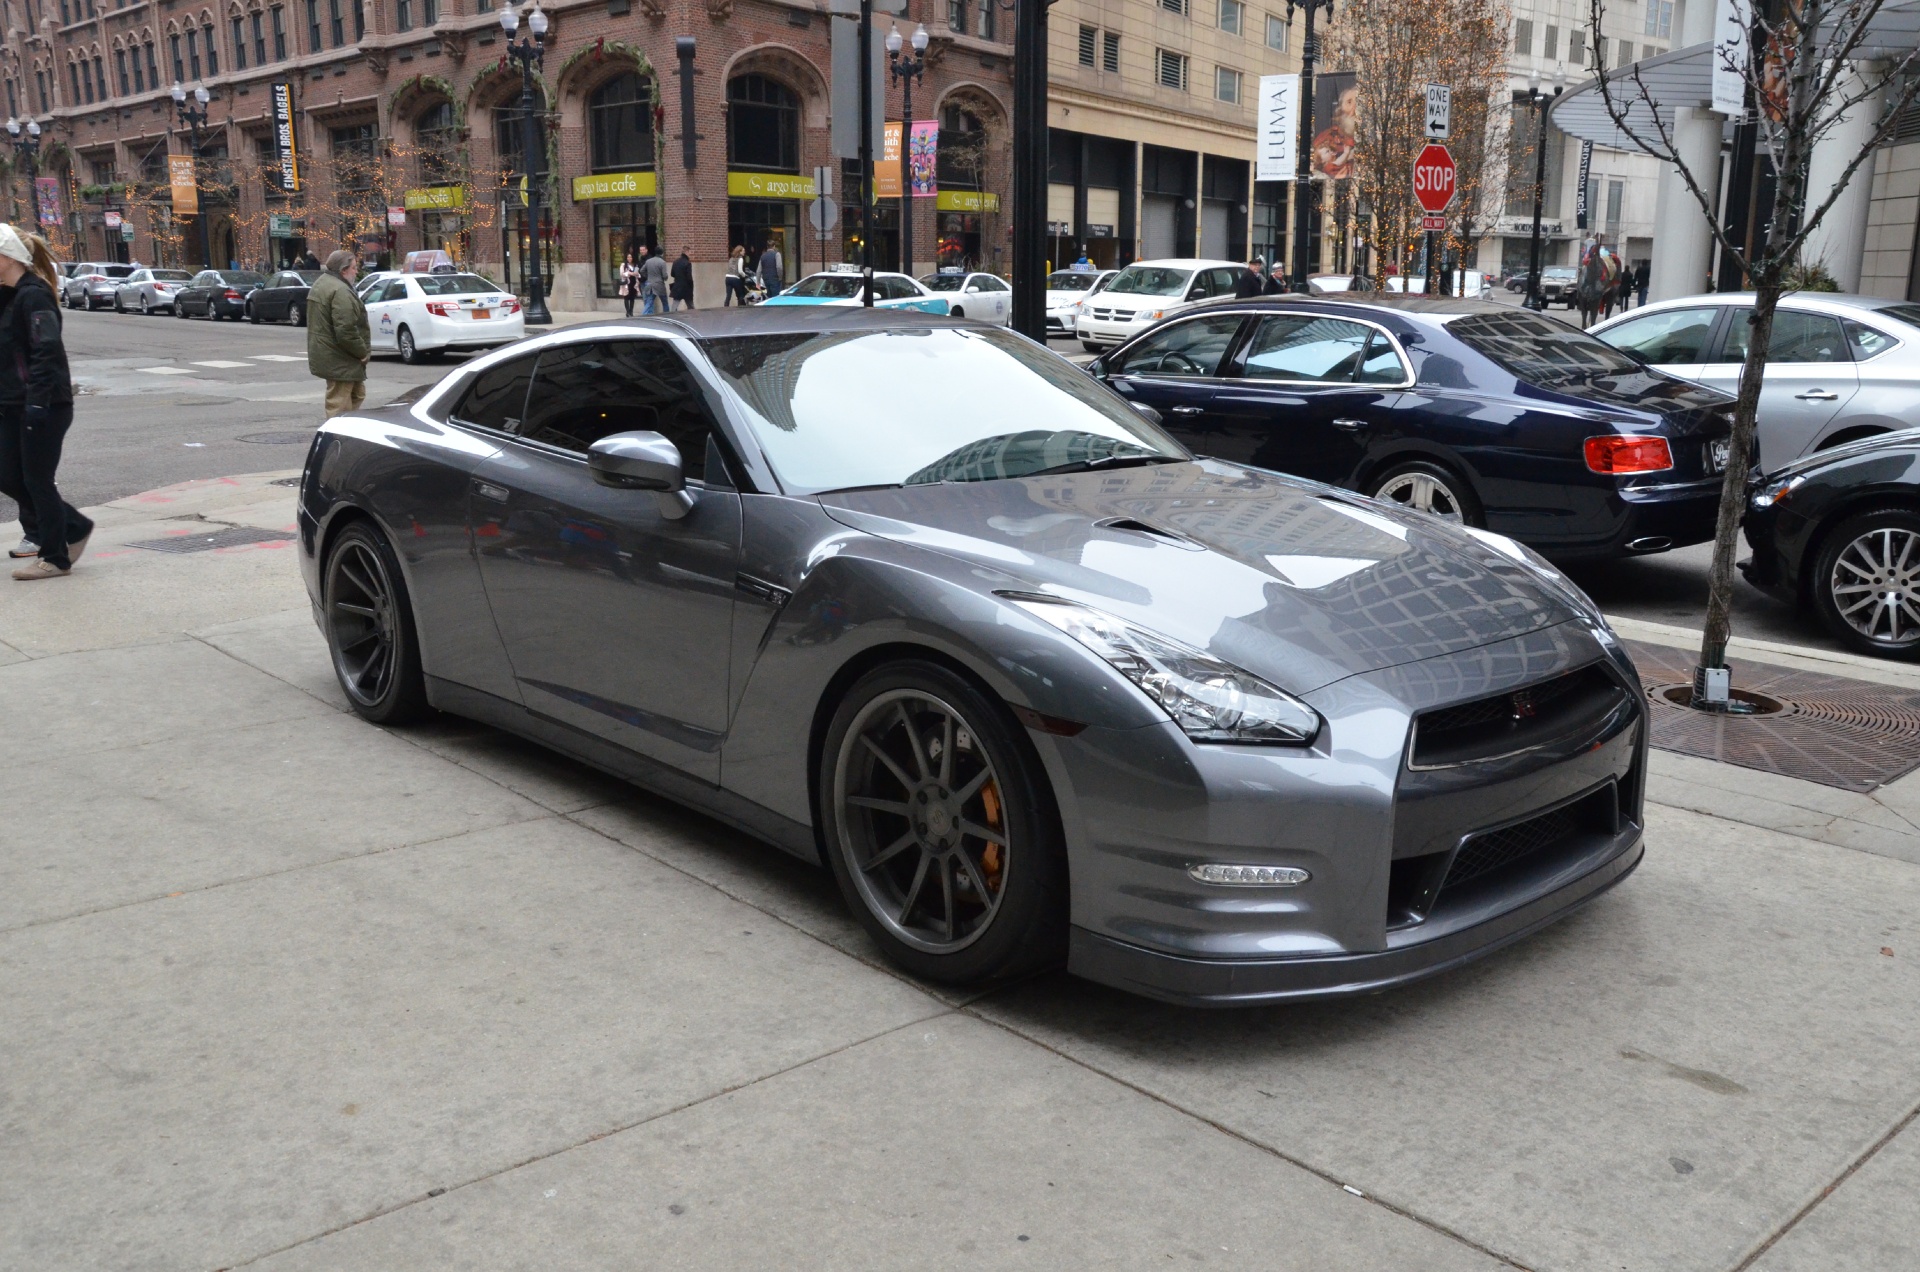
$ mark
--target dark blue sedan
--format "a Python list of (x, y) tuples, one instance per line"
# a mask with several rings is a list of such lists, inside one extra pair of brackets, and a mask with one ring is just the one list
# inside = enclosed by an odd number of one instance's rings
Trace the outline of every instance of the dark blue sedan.
[(1365, 300), (1277, 297), (1204, 306), (1154, 327), (1091, 364), (1089, 370), (1133, 402), (1156, 409), (1169, 432), (1198, 453), (1321, 481), (1508, 535), (1557, 560), (1652, 553), (1712, 539), (1731, 423), (1732, 398), (1664, 374), (1565, 323), (1531, 312), (1482, 301), (1371, 296)]

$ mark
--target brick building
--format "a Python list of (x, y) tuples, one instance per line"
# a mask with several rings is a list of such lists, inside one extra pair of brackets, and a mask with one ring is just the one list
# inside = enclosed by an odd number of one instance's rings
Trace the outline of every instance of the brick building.
[[(5, 36), (0, 62), (9, 115), (42, 125), (31, 191), (25, 155), (7, 156), (13, 220), (40, 219), (62, 257), (200, 265), (201, 224), (174, 214), (166, 157), (192, 152), (169, 92), (175, 81), (210, 92), (198, 173), (208, 253), (216, 264), (272, 265), (350, 245), (373, 257), (432, 247), (522, 289), (529, 239), (519, 177), (521, 75), (506, 59), (498, 0), (0, 0)], [(854, 188), (829, 150), (830, 25), (824, 0), (554, 0), (537, 106), (551, 229), (545, 254), (556, 309), (611, 308), (619, 257), (635, 241), (692, 251), (701, 305), (719, 303), (721, 273), (731, 245), (781, 244), (788, 277), (859, 253), (860, 219), (846, 215), (824, 240), (804, 220), (817, 169), (826, 167), (836, 197)], [(925, 79), (914, 86), (914, 117), (940, 121), (939, 193), (911, 199), (916, 273), (945, 262), (1009, 269), (1011, 13), (1001, 0), (910, 0), (902, 34), (923, 22), (931, 38)], [(301, 189), (280, 191), (269, 101), (276, 81), (292, 85)], [(875, 218), (876, 262), (898, 267), (900, 199), (883, 200)], [(901, 89), (884, 76), (886, 118), (900, 119)], [(685, 77), (692, 79), (691, 144), (682, 106)], [(878, 19), (876, 44), (894, 19)]]

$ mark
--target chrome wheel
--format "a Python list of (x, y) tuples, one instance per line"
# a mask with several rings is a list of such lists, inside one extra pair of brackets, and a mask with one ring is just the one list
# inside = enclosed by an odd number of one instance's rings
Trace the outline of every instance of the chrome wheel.
[(1008, 875), (1009, 836), (1003, 784), (977, 733), (953, 706), (927, 692), (893, 688), (868, 701), (845, 732), (835, 765), (833, 789), (840, 852), (848, 875), (870, 913), (898, 940), (927, 953), (951, 954), (972, 944), (988, 930), (1000, 911)]
[(1849, 542), (1836, 556), (1827, 581), (1832, 603), (1839, 617), (1855, 631), (1873, 641), (1900, 645), (1920, 638), (1920, 534), (1902, 527), (1875, 528)]
[(326, 590), (327, 616), (338, 677), (344, 689), (360, 705), (373, 708), (387, 697), (398, 667), (397, 622), (393, 587), (383, 561), (369, 543), (357, 538), (344, 542), (331, 559)]
[(1392, 475), (1377, 488), (1373, 497), (1420, 511), (1450, 522), (1460, 523), (1466, 520), (1462, 502), (1457, 493), (1435, 474), (1424, 470), (1413, 470)]

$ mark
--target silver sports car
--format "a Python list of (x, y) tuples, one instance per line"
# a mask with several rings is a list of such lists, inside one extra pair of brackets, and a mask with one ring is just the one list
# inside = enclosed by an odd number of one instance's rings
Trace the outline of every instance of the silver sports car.
[(913, 313), (754, 308), (570, 327), (478, 357), (413, 401), (329, 420), (314, 440), (300, 490), (300, 545), (307, 584), (345, 696), (364, 718), (396, 724), (432, 708), (496, 724), (690, 804), (832, 871), (854, 912), (890, 958), (926, 978), (973, 983), (1057, 961), (1090, 978), (1181, 1003), (1234, 1004), (1368, 992), (1447, 969), (1533, 932), (1619, 881), (1640, 861), (1647, 724), (1633, 666), (1590, 602), (1549, 565), (1512, 541), (1304, 481), (1189, 455), (1122, 397), (1043, 348), (1001, 329)]

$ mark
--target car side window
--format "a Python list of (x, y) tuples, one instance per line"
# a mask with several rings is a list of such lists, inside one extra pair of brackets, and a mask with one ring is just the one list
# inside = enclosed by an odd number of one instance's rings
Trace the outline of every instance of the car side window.
[(1892, 336), (1854, 320), (1846, 319), (1844, 325), (1853, 357), (1857, 361), (1866, 361), (1896, 346), (1899, 342)]
[(592, 443), (612, 433), (655, 430), (674, 442), (681, 454), (684, 475), (689, 479), (703, 478), (711, 425), (699, 389), (678, 353), (660, 339), (585, 342), (542, 352), (527, 407), (527, 416), (516, 431), (527, 438), (585, 454)]
[(1355, 379), (1358, 383), (1373, 384), (1404, 384), (1412, 378), (1393, 343), (1385, 334), (1375, 331), (1370, 337), (1365, 354)]
[(1372, 329), (1362, 324), (1344, 320), (1299, 314), (1272, 316), (1262, 319), (1244, 354), (1242, 375), (1248, 379), (1309, 382), (1353, 382), (1361, 369)]
[(1217, 374), (1224, 356), (1241, 324), (1242, 314), (1211, 315), (1174, 324), (1143, 337), (1117, 363), (1109, 363), (1110, 374), (1166, 377), (1207, 377)]
[(505, 432), (515, 430), (521, 422), (538, 355), (530, 354), (497, 365), (480, 373), (452, 413), (453, 418), (466, 423)]
[(981, 275), (978, 279), (979, 285), (983, 291), (992, 292), (1005, 292), (1010, 290), (1004, 282), (996, 276), (988, 275)]
[(394, 279), (385, 285), (381, 299), (385, 301), (400, 301), (408, 298), (409, 290), (406, 280), (402, 279)]
[(1695, 308), (1665, 310), (1630, 319), (1598, 334), (1609, 344), (1653, 364), (1692, 364), (1706, 362), (1707, 345), (1720, 311), (1718, 305)]
[[(1819, 363), (1848, 362), (1852, 356), (1837, 320), (1829, 315), (1783, 310), (1776, 311), (1767, 353), (1768, 362)], [(1741, 362), (1746, 358), (1751, 328), (1746, 319), (1749, 310), (1735, 312), (1724, 339), (1720, 362)]]
[(1233, 294), (1237, 286), (1239, 270), (1231, 269), (1217, 268), (1209, 272), (1213, 296), (1223, 296)]

